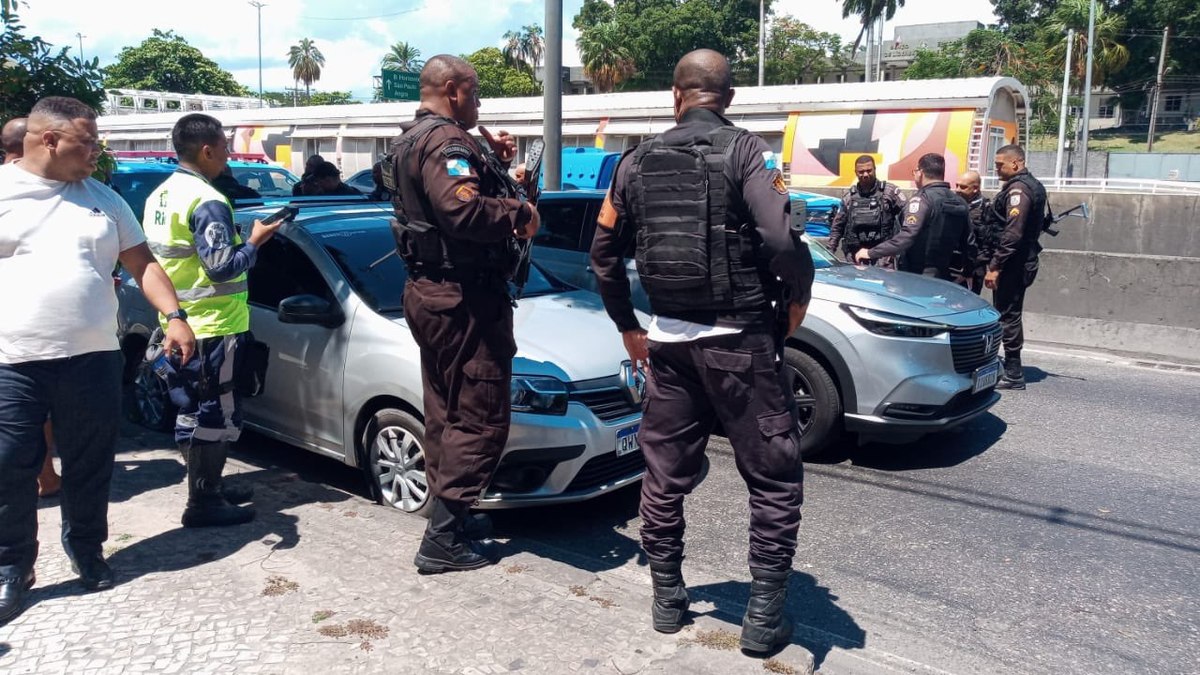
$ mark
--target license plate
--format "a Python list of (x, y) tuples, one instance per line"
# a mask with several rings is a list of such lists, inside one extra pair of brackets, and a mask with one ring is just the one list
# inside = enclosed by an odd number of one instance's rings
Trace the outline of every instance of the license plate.
[(973, 388), (972, 393), (977, 393), (983, 390), (993, 387), (997, 384), (1000, 372), (1000, 362), (994, 362), (990, 364), (979, 368), (973, 373)]
[(616, 456), (620, 457), (640, 450), (640, 446), (637, 438), (637, 433), (640, 425), (635, 425), (617, 431), (616, 448)]

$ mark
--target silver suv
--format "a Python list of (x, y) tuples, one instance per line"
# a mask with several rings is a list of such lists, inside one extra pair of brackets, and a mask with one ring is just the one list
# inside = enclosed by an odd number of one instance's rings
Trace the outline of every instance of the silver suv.
[[(861, 441), (909, 442), (925, 434), (953, 427), (984, 413), (1000, 399), (994, 388), (1001, 370), (997, 357), (1000, 340), (999, 315), (987, 301), (954, 284), (913, 274), (853, 266), (836, 261), (824, 248), (809, 240), (810, 253), (817, 270), (813, 296), (804, 324), (788, 340), (784, 358), (797, 375), (795, 395), (800, 413), (804, 456), (813, 457), (847, 432), (857, 433)], [(597, 289), (588, 256), (603, 190), (545, 193), (538, 205), (543, 224), (535, 241), (534, 259), (553, 275), (579, 288)], [(635, 306), (649, 312), (648, 301), (638, 282), (632, 251), (627, 251), (627, 271), (633, 283)]]
[[(246, 426), (269, 436), (362, 469), (374, 499), (409, 512), (424, 513), (429, 504), (423, 450), (422, 391), (419, 354), (403, 315), (401, 300), (407, 269), (395, 255), (388, 210), (380, 204), (327, 205), (301, 205), (299, 217), (259, 250), (257, 263), (249, 275), (251, 331), (271, 349), (264, 394), (244, 402)], [(518, 351), (513, 363), (512, 426), (509, 440), (481, 507), (496, 508), (583, 500), (639, 481), (645, 464), (635, 436), (641, 416), (641, 395), (623, 348), (596, 294), (566, 287), (535, 269), (513, 317)], [(121, 340), (132, 370), (130, 409), (141, 424), (170, 429), (174, 414), (158, 380), (139, 356), (158, 317), (126, 274), (119, 282)], [(236, 212), (242, 226), (277, 209), (277, 205)]]

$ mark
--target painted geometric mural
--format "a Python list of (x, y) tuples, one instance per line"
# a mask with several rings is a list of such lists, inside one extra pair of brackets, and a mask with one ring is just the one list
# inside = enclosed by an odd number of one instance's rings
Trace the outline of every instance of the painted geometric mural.
[(974, 108), (950, 110), (835, 112), (831, 113), (817, 112), (792, 113), (784, 137), (783, 160), (793, 187), (849, 186), (856, 181), (853, 171), (854, 161), (863, 154), (875, 157), (878, 177), (905, 187), (912, 187), (912, 173), (920, 156), (930, 152), (944, 154), (946, 161), (946, 180), (953, 184), (960, 173), (966, 171), (971, 132), (976, 112)]

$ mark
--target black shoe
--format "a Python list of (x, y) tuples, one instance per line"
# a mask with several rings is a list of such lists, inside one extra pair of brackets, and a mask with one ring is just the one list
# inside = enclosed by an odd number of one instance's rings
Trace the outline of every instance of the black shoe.
[(678, 632), (683, 626), (685, 616), (689, 607), (689, 599), (681, 572), (681, 562), (662, 563), (650, 562), (654, 601), (651, 608), (653, 627), (657, 632), (670, 634)]
[(493, 526), (491, 518), (487, 514), (478, 513), (468, 515), (463, 518), (461, 526), (461, 532), (466, 539), (475, 540), (482, 540), (489, 539), (493, 533)]
[(1024, 377), (1012, 379), (1005, 375), (1000, 378), (994, 389), (1001, 390), (1026, 390), (1026, 383)]
[(454, 539), (452, 543), (444, 544), (431, 538), (427, 535), (423, 540), (413, 562), (421, 574), (436, 574), (453, 571), (462, 571), (478, 569), (495, 563), (492, 558), (481, 553), (477, 544), (459, 537)]
[(255, 509), (233, 505), (222, 494), (223, 485), (221, 475), (226, 460), (227, 443), (193, 443), (186, 453), (185, 459), (187, 467), (188, 500), (180, 522), (185, 527), (231, 526), (249, 522), (255, 518)]
[(743, 622), (740, 644), (741, 650), (753, 654), (766, 654), (787, 643), (791, 638), (793, 627), (792, 623), (785, 614), (787, 587), (790, 570), (774, 571), (751, 569), (752, 578), (751, 592)]
[(32, 571), (26, 576), (0, 579), (0, 626), (5, 624), (20, 614), (24, 610), (25, 601), (29, 591), (35, 583), (35, 575)]
[(254, 493), (253, 487), (247, 486), (238, 487), (229, 485), (226, 481), (222, 481), (220, 492), (223, 498), (229, 503), (235, 505), (239, 505), (248, 503), (252, 500)]
[(111, 569), (100, 553), (88, 554), (71, 559), (72, 570), (79, 575), (79, 580), (85, 589), (92, 591), (111, 589), (114, 584), (114, 575)]
[(256, 514), (254, 508), (232, 505), (219, 495), (189, 499), (181, 518), (181, 524), (188, 528), (219, 526), (230, 526), (247, 523), (253, 520)]

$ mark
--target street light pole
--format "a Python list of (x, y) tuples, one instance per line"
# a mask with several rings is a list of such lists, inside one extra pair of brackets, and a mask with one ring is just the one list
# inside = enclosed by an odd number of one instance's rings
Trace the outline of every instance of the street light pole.
[(765, 21), (765, 0), (760, 0), (758, 53), (758, 86), (762, 87), (764, 83)]
[(258, 56), (259, 104), (260, 108), (263, 107), (263, 92), (262, 69), (262, 42), (261, 19), (261, 10), (266, 4), (258, 0), (250, 0), (249, 4), (257, 9), (258, 38)]
[(1061, 96), (1060, 117), (1058, 136), (1058, 145), (1055, 169), (1055, 179), (1061, 179), (1065, 139), (1065, 132), (1068, 107), (1068, 100), (1070, 69), (1073, 48), (1074, 30), (1070, 28), (1067, 35), (1067, 47)]
[(1090, 119), (1090, 106), (1094, 52), (1095, 26), (1095, 13), (1096, 7), (1095, 0), (1091, 0), (1089, 4), (1089, 22), (1084, 95), (1083, 112), (1082, 117), (1083, 121), (1081, 149), (1083, 154), (1082, 159), (1082, 178), (1086, 179), (1088, 175), (1088, 151)]
[(1148, 147), (1147, 152), (1153, 152), (1154, 138), (1157, 112), (1160, 98), (1166, 66), (1167, 47), (1170, 27), (1168, 25), (1164, 31), (1154, 93), (1151, 106), (1148, 136)]
[(545, 41), (545, 52), (546, 60), (543, 80), (544, 92), (544, 122), (543, 185), (546, 190), (559, 190), (561, 185), (562, 141), (562, 100), (561, 85), (563, 5), (562, 0), (545, 0), (545, 18), (546, 22)]
[(77, 32), (76, 35), (79, 40), (79, 60), (81, 65), (85, 59), (83, 48), (83, 38), (88, 36), (80, 34), (82, 33)]

